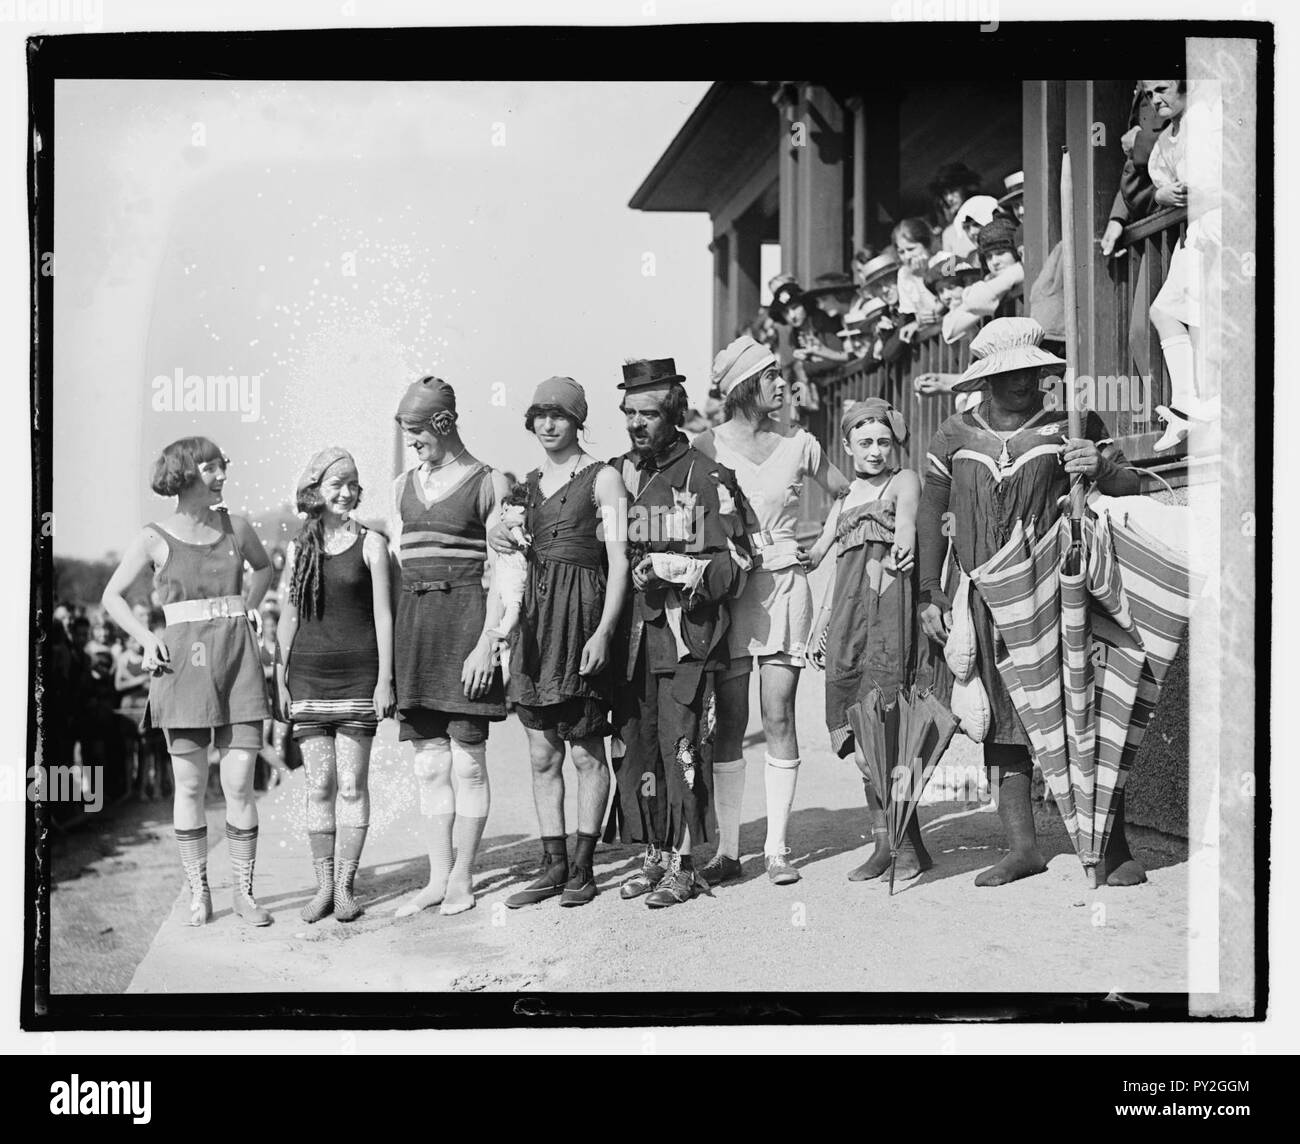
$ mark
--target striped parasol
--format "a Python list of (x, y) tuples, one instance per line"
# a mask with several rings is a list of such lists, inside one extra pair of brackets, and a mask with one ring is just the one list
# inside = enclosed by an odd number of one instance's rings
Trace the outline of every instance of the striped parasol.
[(1062, 516), (1040, 536), (1018, 521), (1004, 548), (971, 574), (1001, 636), (998, 669), (1030, 738), (1034, 753), (1082, 862), (1094, 883), (1114, 819), (1115, 805), (1154, 711), (1165, 676), (1185, 633), (1191, 607), (1205, 580), (1190, 573), (1184, 558), (1126, 520), (1117, 523), (1104, 513), (1081, 521), (1082, 561), (1071, 518)]

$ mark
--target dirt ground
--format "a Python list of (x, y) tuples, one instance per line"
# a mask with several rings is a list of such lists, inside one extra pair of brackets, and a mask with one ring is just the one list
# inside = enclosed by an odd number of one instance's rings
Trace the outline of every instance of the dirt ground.
[[(357, 923), (304, 925), (296, 913), (313, 891), (302, 821), (302, 773), (262, 797), (257, 895), (276, 920), (263, 930), (243, 927), (230, 911), (230, 876), (219, 807), (210, 809), (211, 879), (218, 914), (202, 931), (181, 925), (187, 900), (165, 804), (125, 805), (96, 830), (84, 830), (57, 845), (53, 924), (53, 992), (389, 991), (422, 990), (992, 991), (1005, 990), (1158, 992), (1186, 990), (1187, 868), (1185, 846), (1157, 834), (1135, 831), (1135, 849), (1151, 873), (1148, 885), (1130, 890), (1089, 888), (1053, 808), (1038, 812), (1049, 872), (1000, 889), (975, 889), (972, 877), (1000, 855), (996, 811), (979, 801), (936, 801), (922, 807), (922, 823), (936, 867), (889, 898), (885, 883), (853, 884), (844, 875), (863, 858), (865, 828), (857, 770), (832, 756), (821, 720), (820, 677), (810, 676), (799, 701), (804, 760), (788, 840), (804, 880), (788, 888), (770, 885), (761, 866), (765, 825), (761, 743), (751, 734), (742, 837), (745, 879), (685, 905), (658, 912), (617, 897), (617, 884), (640, 860), (634, 848), (602, 845), (596, 853), (600, 896), (586, 908), (562, 911), (555, 900), (515, 912), (503, 900), (528, 880), (539, 855), (524, 736), (516, 721), (494, 727), (488, 753), (494, 803), (475, 873), (478, 908), (450, 919), (431, 911), (398, 922), (392, 911), (426, 876), (408, 754), (387, 727), (376, 746), (372, 767), (372, 826), (358, 889), (369, 910)], [(980, 761), (978, 747), (957, 739), (932, 790)]]
[[(392, 912), (427, 876), (408, 747), (400, 748), (391, 722), (382, 728), (371, 760), (372, 824), (357, 888), (368, 912), (356, 922), (304, 924), (297, 913), (314, 891), (304, 827), (301, 771), (261, 797), (256, 895), (276, 919), (269, 928), (245, 928), (230, 911), (230, 871), (219, 800), (209, 805), (210, 870), (217, 916), (202, 930), (183, 925), (188, 900), (166, 803), (125, 804), (55, 841), (52, 907), (52, 991), (56, 993), (458, 990), (781, 991), (1187, 991), (1187, 845), (1154, 832), (1130, 829), (1130, 842), (1149, 872), (1149, 884), (1131, 889), (1090, 889), (1053, 805), (1040, 806), (1038, 820), (1049, 871), (1010, 886), (977, 890), (973, 876), (1000, 858), (1001, 832), (993, 805), (968, 798), (980, 769), (981, 748), (958, 735), (931, 782), (920, 816), (934, 868), (890, 897), (885, 882), (849, 883), (845, 874), (863, 860), (866, 829), (861, 782), (854, 764), (834, 758), (824, 724), (823, 677), (809, 671), (800, 684), (798, 722), (803, 761), (787, 838), (802, 881), (778, 888), (766, 879), (761, 854), (766, 825), (757, 695), (753, 695), (742, 834), (744, 880), (666, 911), (619, 899), (617, 886), (640, 862), (635, 848), (601, 844), (595, 857), (600, 896), (580, 909), (560, 909), (556, 899), (514, 912), (504, 899), (528, 881), (540, 855), (524, 732), (516, 719), (493, 727), (488, 753), (493, 805), (475, 871), (476, 909), (449, 919), (432, 910), (398, 921)], [(569, 784), (566, 824), (576, 830), (575, 792)]]

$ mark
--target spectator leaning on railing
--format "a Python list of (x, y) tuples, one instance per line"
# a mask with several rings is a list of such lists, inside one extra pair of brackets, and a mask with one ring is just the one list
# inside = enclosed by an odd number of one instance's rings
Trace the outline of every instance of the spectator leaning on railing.
[(929, 186), (934, 202), (935, 217), (942, 232), (939, 246), (962, 257), (974, 254), (975, 244), (956, 219), (961, 207), (970, 199), (980, 193), (982, 181), (978, 174), (959, 161), (941, 166)]

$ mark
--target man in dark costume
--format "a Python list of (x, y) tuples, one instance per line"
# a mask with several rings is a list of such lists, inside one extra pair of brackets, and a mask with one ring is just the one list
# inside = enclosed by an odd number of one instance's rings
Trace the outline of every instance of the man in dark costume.
[(623, 410), (632, 449), (610, 462), (622, 473), (629, 495), (626, 525), (633, 589), (614, 666), (617, 674), (614, 725), (626, 752), (615, 764), (616, 793), (605, 838), (645, 844), (643, 867), (623, 884), (621, 895), (628, 899), (645, 895), (651, 909), (690, 901), (705, 886), (692, 865), (692, 846), (707, 839), (706, 820), (712, 789), (711, 763), (699, 747), (708, 673), (729, 666), (727, 602), (741, 592), (750, 563), (743, 498), (733, 472), (693, 449), (680, 429), (688, 410), (687, 394), (672, 359), (630, 362), (623, 367)]

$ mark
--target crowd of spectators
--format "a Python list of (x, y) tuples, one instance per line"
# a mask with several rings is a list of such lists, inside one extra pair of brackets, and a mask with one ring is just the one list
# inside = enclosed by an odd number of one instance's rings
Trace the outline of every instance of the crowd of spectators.
[(855, 251), (849, 273), (833, 267), (804, 285), (786, 273), (770, 281), (771, 300), (745, 332), (785, 355), (796, 406), (811, 413), (821, 406), (820, 381), (849, 362), (864, 362), (871, 373), (913, 353), (927, 340), (941, 338), (950, 345), (972, 336), (987, 318), (1012, 312), (1024, 289), (1023, 252), (1023, 171), (1006, 175), (1000, 198), (983, 193), (984, 179), (961, 162), (942, 166), (931, 183), (932, 209), (930, 217), (906, 217), (894, 224), (888, 245)]
[[(104, 802), (109, 805), (132, 796), (143, 802), (171, 798), (173, 786), (165, 738), (146, 718), (150, 676), (143, 668), (143, 650), (134, 639), (126, 636), (99, 607), (65, 600), (54, 608), (46, 628), (43, 650), (44, 673), (40, 704), (44, 764), (48, 767), (101, 768)], [(302, 764), (286, 725), (268, 722), (256, 780), (257, 789), (268, 789), (278, 782), (283, 771)], [(269, 679), (273, 670), (279, 607), (276, 593), (269, 592), (259, 611), (264, 667)], [(161, 607), (142, 600), (132, 605), (137, 618), (152, 632), (159, 633), (167, 625)], [(214, 791), (218, 784), (213, 770)]]

